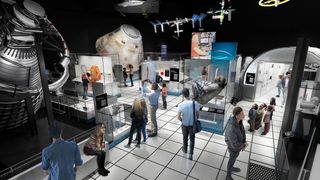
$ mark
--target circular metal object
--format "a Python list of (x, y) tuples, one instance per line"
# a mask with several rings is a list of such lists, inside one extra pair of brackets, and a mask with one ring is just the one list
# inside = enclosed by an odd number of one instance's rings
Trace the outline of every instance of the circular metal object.
[(40, 17), (44, 17), (45, 15), (45, 11), (43, 7), (37, 3), (33, 1), (29, 0), (25, 0), (23, 3), (24, 6), (26, 10), (27, 10), (31, 13), (35, 15)]

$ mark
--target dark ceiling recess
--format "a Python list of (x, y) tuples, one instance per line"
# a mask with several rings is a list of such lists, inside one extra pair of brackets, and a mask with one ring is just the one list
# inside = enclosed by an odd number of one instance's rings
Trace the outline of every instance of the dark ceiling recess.
[[(173, 37), (174, 33), (175, 27), (165, 26), (164, 32), (159, 31), (155, 35), (153, 27), (149, 21), (160, 20), (158, 21), (174, 20), (177, 18), (191, 18), (193, 14), (205, 13), (210, 10), (216, 10), (220, 9), (219, 0), (159, 0), (159, 13), (147, 13), (147, 17), (144, 13), (125, 13), (125, 16), (114, 9), (115, 5), (124, 0), (85, 0), (81, 1), (71, 0), (52, 0), (40, 1), (38, 2), (44, 6), (49, 17), (59, 29), (73, 52), (86, 52), (95, 53), (95, 42), (97, 38), (117, 28), (122, 24), (126, 23), (134, 26), (139, 29), (143, 37), (144, 51), (160, 51), (162, 44), (167, 44), (169, 52), (190, 52), (191, 36), (191, 32), (199, 30), (197, 26), (194, 30), (190, 22), (182, 25), (183, 32), (178, 40)], [(279, 47), (288, 46), (294, 46), (298, 37), (305, 36), (311, 38), (311, 45), (320, 47), (320, 16), (319, 9), (320, 1), (312, 0), (305, 1), (299, 0), (291, 0), (287, 3), (274, 7), (260, 7), (258, 4), (259, 0), (231, 0), (226, 3), (232, 6), (236, 11), (232, 13), (232, 21), (228, 22), (226, 17), (222, 25), (219, 24), (219, 20), (213, 20), (210, 14), (203, 20), (202, 24), (203, 28), (200, 30), (217, 32), (217, 41), (221, 42), (228, 41), (238, 42), (238, 53), (255, 56), (267, 50)]]

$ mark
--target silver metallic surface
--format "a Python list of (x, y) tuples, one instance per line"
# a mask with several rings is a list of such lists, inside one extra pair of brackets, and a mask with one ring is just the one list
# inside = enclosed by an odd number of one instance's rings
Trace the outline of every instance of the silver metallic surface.
[(64, 71), (59, 79), (53, 83), (49, 85), (49, 90), (54, 91), (62, 87), (69, 77), (68, 66), (70, 61), (69, 56), (69, 51), (61, 35), (58, 31), (46, 17), (44, 9), (38, 4), (30, 0), (25, 0), (22, 4), (14, 3), (6, 3), (6, 1), (2, 1), (0, 12), (1, 19), (0, 34), (0, 132), (7, 122), (7, 129), (16, 127), (27, 122), (27, 112), (24, 101), (23, 96), (28, 93), (31, 95), (35, 113), (39, 109), (42, 101), (43, 95), (40, 74), (37, 56), (36, 45), (44, 43), (45, 40), (40, 38), (40, 42), (36, 42), (36, 36), (42, 37), (40, 35), (47, 33), (54, 36), (60, 44), (60, 49), (62, 56), (60, 63), (64, 69)]

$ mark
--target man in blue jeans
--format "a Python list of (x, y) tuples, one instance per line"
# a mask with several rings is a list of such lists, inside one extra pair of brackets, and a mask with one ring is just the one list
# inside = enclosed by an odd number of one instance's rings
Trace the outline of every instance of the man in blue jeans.
[(77, 167), (78, 166), (82, 165), (83, 162), (81, 158), (79, 149), (77, 144), (73, 141), (66, 141), (62, 139), (62, 131), (60, 127), (56, 124), (49, 126), (49, 133), (53, 140), (52, 144), (45, 148), (42, 152), (42, 162), (41, 166), (46, 172), (49, 176), (48, 180), (75, 180)]
[(151, 131), (148, 136), (150, 137), (154, 137), (157, 136), (158, 129), (156, 117), (156, 112), (158, 108), (158, 101), (160, 94), (160, 92), (158, 84), (155, 82), (153, 82), (151, 86), (151, 90), (149, 90), (149, 93), (145, 93), (144, 95), (148, 98), (150, 107), (150, 111), (151, 125)]
[(242, 121), (243, 120), (245, 116), (243, 111), (241, 107), (235, 107), (233, 110), (233, 116), (229, 118), (229, 119), (225, 132), (225, 141), (228, 147), (229, 155), (230, 153), (229, 160), (227, 166), (227, 175), (226, 180), (234, 180), (231, 176), (231, 172), (240, 172), (240, 168), (235, 167), (233, 166), (236, 161), (237, 157), (238, 157), (241, 150), (244, 151), (247, 145), (248, 145), (246, 141), (246, 136), (244, 128)]
[[(190, 139), (190, 150), (189, 159), (192, 160), (193, 153), (194, 149), (195, 139), (195, 134), (193, 131), (193, 126), (195, 118), (198, 119), (200, 106), (197, 102), (194, 102), (195, 104), (195, 108), (193, 108), (193, 102), (190, 98), (189, 95), (189, 89), (185, 88), (182, 90), (183, 98), (184, 96), (184, 101), (178, 105), (178, 113), (177, 117), (182, 123), (181, 127), (183, 136), (183, 144), (182, 151), (187, 154), (188, 138), (189, 135)], [(195, 111), (195, 116), (197, 117), (194, 117), (194, 109)]]

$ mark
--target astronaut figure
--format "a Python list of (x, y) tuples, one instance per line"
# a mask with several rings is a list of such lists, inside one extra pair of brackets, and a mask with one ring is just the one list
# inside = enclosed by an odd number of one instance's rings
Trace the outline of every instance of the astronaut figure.
[(203, 105), (207, 104), (210, 100), (219, 94), (224, 88), (227, 84), (226, 81), (227, 80), (223, 77), (220, 76), (216, 78), (214, 82), (203, 80), (196, 80), (192, 86), (192, 98), (199, 103)]

